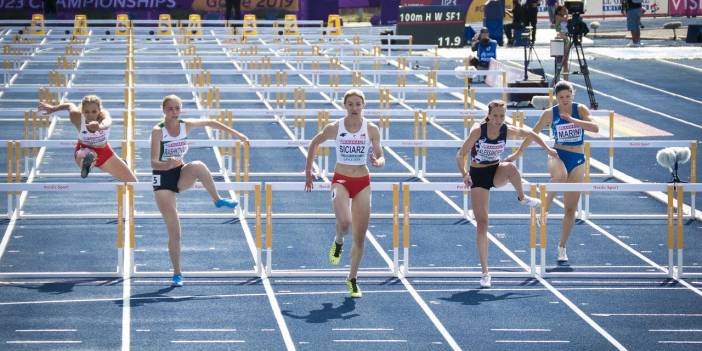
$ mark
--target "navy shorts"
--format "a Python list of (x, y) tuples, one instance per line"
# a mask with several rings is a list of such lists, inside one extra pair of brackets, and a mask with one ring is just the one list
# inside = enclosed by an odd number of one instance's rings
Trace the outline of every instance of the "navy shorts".
[(183, 165), (178, 166), (169, 170), (152, 170), (152, 183), (154, 191), (163, 190), (170, 190), (177, 193), (179, 192), (178, 187), (178, 183)]
[(497, 162), (496, 164), (485, 167), (470, 167), (469, 172), (472, 182), (471, 188), (480, 187), (488, 190), (495, 186), (493, 180), (499, 165)]

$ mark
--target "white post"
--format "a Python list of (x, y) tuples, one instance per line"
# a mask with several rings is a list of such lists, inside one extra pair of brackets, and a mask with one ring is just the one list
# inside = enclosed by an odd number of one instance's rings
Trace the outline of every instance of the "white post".
[(397, 247), (396, 246), (393, 250), (393, 273), (397, 278), (399, 271), (399, 251)]
[(532, 276), (536, 276), (537, 272), (536, 269), (536, 250), (535, 248), (531, 248), (530, 251), (531, 251), (530, 256), (530, 268), (532, 275)]
[(409, 265), (409, 248), (404, 248), (404, 259), (403, 264), (404, 262), (403, 269), (403, 274), (407, 274), (408, 273)]
[(668, 250), (668, 275), (669, 277), (673, 277), (674, 275), (674, 266), (673, 249), (671, 248), (669, 249)]
[(546, 251), (545, 244), (544, 242), (540, 250), (541, 252), (540, 259), (541, 263), (540, 268), (540, 273), (539, 273), (542, 277), (545, 273), (546, 261)]
[(266, 274), (269, 275), (271, 274), (272, 268), (272, 249), (267, 249), (266, 252), (267, 250), (266, 260), (267, 258), (266, 267)]
[(256, 264), (255, 268), (256, 274), (260, 277), (262, 274), (262, 250), (261, 248), (257, 248), (256, 259)]
[(678, 251), (678, 269), (677, 274), (678, 272), (678, 277), (682, 277), (683, 273), (683, 249), (678, 248), (680, 249), (676, 250)]

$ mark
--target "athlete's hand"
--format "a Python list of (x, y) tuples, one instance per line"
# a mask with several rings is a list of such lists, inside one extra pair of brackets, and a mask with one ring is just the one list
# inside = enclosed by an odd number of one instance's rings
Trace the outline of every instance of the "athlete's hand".
[(45, 113), (43, 114), (51, 114), (55, 112), (56, 112), (56, 110), (54, 106), (43, 102), (39, 102), (38, 109), (40, 111)]
[(184, 162), (180, 159), (174, 158), (170, 158), (165, 162), (167, 162), (168, 168), (169, 170), (177, 167), (182, 165), (183, 163)]
[(570, 122), (572, 123), (574, 119), (569, 113), (560, 113), (560, 118), (568, 122)]
[(463, 179), (463, 181), (466, 187), (469, 188), (471, 187), (472, 183), (472, 179), (469, 173), (466, 173), (466, 174)]
[(515, 151), (515, 152), (511, 154), (504, 159), (504, 161), (509, 162), (514, 162), (519, 156), (519, 151)]
[(370, 156), (371, 164), (372, 166), (377, 167), (383, 167), (385, 163), (385, 161), (384, 157), (376, 158), (374, 154), (371, 154)]
[(100, 127), (99, 122), (95, 121), (92, 121), (86, 124), (86, 129), (89, 131), (94, 133), (95, 132), (99, 131)]
[(548, 154), (550, 156), (556, 159), (560, 158), (559, 157), (557, 152), (554, 148), (548, 147), (547, 147), (546, 151)]
[(248, 137), (245, 135), (240, 133), (240, 134), (239, 138), (241, 142), (247, 145), (250, 145), (250, 141)]
[(313, 181), (317, 179), (317, 175), (315, 174), (310, 170), (306, 170), (305, 173), (305, 191), (308, 192), (312, 191), (313, 187)]

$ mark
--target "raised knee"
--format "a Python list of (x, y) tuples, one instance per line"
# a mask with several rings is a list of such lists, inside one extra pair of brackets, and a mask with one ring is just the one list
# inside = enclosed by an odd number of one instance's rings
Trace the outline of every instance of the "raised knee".
[(194, 166), (198, 168), (206, 168), (206, 166), (202, 161), (196, 160), (191, 162), (190, 161), (190, 165)]

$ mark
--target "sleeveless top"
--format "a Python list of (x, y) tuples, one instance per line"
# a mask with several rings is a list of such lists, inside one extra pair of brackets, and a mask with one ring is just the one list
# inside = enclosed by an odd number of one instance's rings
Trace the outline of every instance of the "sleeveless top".
[(180, 129), (179, 134), (175, 136), (171, 136), (165, 126), (165, 121), (158, 124), (158, 126), (162, 132), (162, 138), (160, 142), (159, 161), (166, 161), (170, 158), (174, 158), (182, 161), (188, 150), (187, 134), (186, 123), (182, 119), (179, 123)]
[(336, 138), (336, 162), (341, 164), (352, 165), (365, 165), (369, 154), (371, 150), (371, 141), (368, 132), (368, 121), (364, 118), (362, 119), (361, 128), (356, 133), (352, 133), (346, 130), (344, 122), (346, 117), (338, 122), (338, 130)]
[(471, 162), (481, 164), (491, 164), (500, 161), (502, 152), (504, 151), (507, 137), (507, 125), (503, 124), (500, 128), (499, 134), (496, 139), (488, 139), (487, 127), (489, 126), (484, 122), (480, 127), (480, 137), (476, 142), (471, 150)]
[(91, 132), (87, 129), (85, 116), (81, 115), (80, 130), (78, 134), (78, 141), (83, 144), (89, 146), (101, 146), (107, 143), (109, 136), (109, 128), (104, 130), (99, 130), (95, 132)]
[[(555, 144), (570, 146), (578, 146), (583, 144), (584, 138), (584, 130), (580, 127), (570, 122), (568, 122), (560, 118), (560, 115), (558, 105), (553, 107), (552, 114), (552, 122), (551, 127)], [(581, 119), (578, 112), (578, 104), (573, 103), (572, 106), (571, 116), (576, 119)]]

